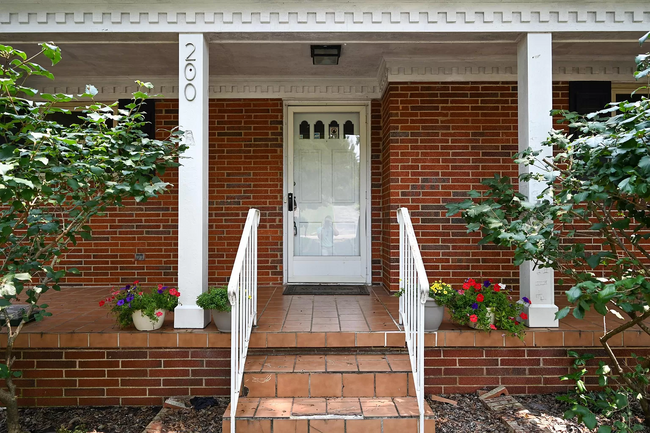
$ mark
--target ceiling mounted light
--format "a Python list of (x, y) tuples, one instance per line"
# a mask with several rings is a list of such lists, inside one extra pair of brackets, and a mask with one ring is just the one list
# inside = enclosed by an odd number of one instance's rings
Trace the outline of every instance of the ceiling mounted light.
[(341, 52), (341, 45), (311, 45), (311, 56), (313, 60), (313, 65), (338, 65), (339, 60)]

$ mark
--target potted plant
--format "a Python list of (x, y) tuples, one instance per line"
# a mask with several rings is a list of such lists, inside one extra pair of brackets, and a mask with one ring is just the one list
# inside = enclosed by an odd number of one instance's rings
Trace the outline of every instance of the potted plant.
[(198, 296), (196, 301), (197, 305), (205, 310), (210, 310), (214, 322), (218, 330), (222, 332), (231, 332), (231, 307), (226, 287), (210, 287), (207, 292), (202, 293)]
[[(525, 334), (523, 320), (527, 320), (527, 315), (523, 311), (524, 305), (520, 303), (513, 303), (512, 298), (504, 284), (496, 283), (491, 279), (485, 280), (482, 284), (473, 279), (469, 279), (464, 282), (462, 289), (452, 291), (448, 298), (436, 297), (439, 302), (447, 306), (452, 320), (460, 325), (468, 325), (476, 329), (490, 331), (502, 330), (508, 335), (523, 338)], [(523, 301), (530, 304), (530, 300), (524, 297)]]
[(100, 306), (108, 305), (112, 314), (115, 316), (119, 326), (123, 328), (134, 324), (136, 329), (147, 331), (159, 329), (162, 325), (167, 311), (172, 311), (179, 304), (178, 299), (180, 292), (175, 288), (169, 288), (160, 284), (157, 289), (144, 290), (140, 288), (139, 281), (135, 281), (132, 285), (127, 285), (119, 289), (113, 291), (110, 296), (99, 302)]

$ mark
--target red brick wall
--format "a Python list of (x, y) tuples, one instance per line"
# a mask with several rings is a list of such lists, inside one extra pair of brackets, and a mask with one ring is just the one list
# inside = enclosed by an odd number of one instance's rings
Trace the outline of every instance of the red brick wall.
[[(515, 83), (395, 83), (390, 85), (381, 100), (371, 101), (372, 278), (374, 283), (396, 289), (398, 276), (396, 208), (403, 205), (410, 208), (430, 279), (443, 278), (453, 283), (471, 276), (489, 276), (517, 286), (517, 269), (511, 265), (511, 254), (491, 246), (476, 247), (478, 236), (466, 234), (462, 220), (446, 218), (445, 202), (465, 197), (466, 191), (478, 187), (481, 179), (497, 173), (516, 177), (517, 169), (510, 158), (517, 149), (517, 96)], [(211, 285), (225, 284), (233, 261), (248, 208), (254, 206), (262, 211), (259, 245), (259, 284), (274, 284), (282, 281), (282, 101), (277, 99), (210, 100), (209, 261), (209, 281)], [(64, 264), (78, 267), (83, 274), (66, 279), (68, 284), (99, 285), (119, 285), (137, 278), (151, 284), (161, 282), (173, 285), (177, 280), (177, 190), (173, 187), (168, 194), (144, 204), (133, 203), (118, 210), (110, 209), (105, 216), (93, 219), (95, 241), (82, 241), (70, 254)], [(160, 139), (164, 130), (178, 125), (178, 101), (158, 101), (156, 108), (156, 121)], [(556, 83), (554, 90), (555, 108), (568, 108), (568, 83)], [(177, 171), (172, 169), (164, 178), (177, 185)], [(145, 253), (145, 261), (134, 261), (134, 253)]]
[[(592, 353), (597, 357), (589, 362), (590, 372), (586, 380), (588, 384), (597, 385), (598, 381), (595, 373), (599, 361), (610, 362), (604, 350), (596, 348), (570, 348), (461, 348), (425, 349), (425, 394), (472, 393), (481, 388), (505, 385), (511, 394), (535, 394), (559, 392), (565, 392), (573, 388), (574, 384), (570, 381), (560, 381), (559, 376), (569, 374), (574, 359), (567, 356), (567, 350), (573, 350), (581, 354)], [(623, 365), (635, 366), (636, 362), (631, 354), (648, 356), (650, 349), (644, 348), (616, 348), (612, 349)]]
[[(467, 234), (464, 222), (457, 215), (452, 218), (446, 216), (445, 203), (466, 198), (468, 190), (481, 188), (480, 181), (497, 173), (503, 176), (517, 177), (518, 170), (511, 157), (518, 149), (517, 122), (517, 83), (468, 82), (464, 83), (391, 83), (382, 99), (383, 227), (383, 280), (386, 287), (396, 291), (398, 284), (398, 227), (394, 215), (398, 208), (404, 206), (409, 208), (427, 270), (429, 279), (440, 279), (457, 284), (470, 277), (491, 277), (516, 287), (518, 283), (518, 269), (512, 265), (512, 252), (490, 245), (478, 246), (479, 234)], [(555, 108), (566, 108), (568, 101), (568, 83), (557, 83), (554, 88)]]
[(230, 349), (224, 349), (116, 349), (56, 349), (26, 350), (18, 352), (15, 368), (23, 371), (23, 377), (16, 380), (19, 391), (19, 406), (63, 406), (90, 405), (94, 406), (125, 405), (162, 405), (165, 398), (177, 395), (230, 395)]
[[(232, 266), (248, 209), (254, 206), (261, 210), (258, 247), (259, 267), (258, 280), (260, 284), (278, 283), (282, 278), (282, 101), (277, 99), (233, 100), (210, 100), (209, 232), (209, 281), (211, 285), (224, 284)], [(77, 267), (82, 275), (67, 278), (66, 285), (119, 285), (138, 279), (144, 283), (155, 284), (160, 283), (173, 284), (177, 282), (177, 245), (178, 203), (177, 188), (173, 186), (167, 194), (141, 205), (130, 202), (129, 206), (118, 209), (109, 209), (104, 216), (92, 219), (94, 240), (81, 242), (68, 256), (64, 265)], [(158, 101), (156, 108), (156, 125), (159, 139), (165, 136), (164, 130), (178, 126), (178, 102), (173, 101)], [(178, 180), (177, 169), (165, 174), (164, 180), (177, 186)], [(145, 261), (134, 261), (135, 253), (145, 253)]]

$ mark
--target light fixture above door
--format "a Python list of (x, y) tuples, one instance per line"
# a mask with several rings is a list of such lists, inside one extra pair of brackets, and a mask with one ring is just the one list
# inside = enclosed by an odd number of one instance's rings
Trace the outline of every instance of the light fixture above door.
[(311, 45), (311, 56), (313, 60), (313, 65), (338, 65), (339, 60), (341, 53), (341, 45)]

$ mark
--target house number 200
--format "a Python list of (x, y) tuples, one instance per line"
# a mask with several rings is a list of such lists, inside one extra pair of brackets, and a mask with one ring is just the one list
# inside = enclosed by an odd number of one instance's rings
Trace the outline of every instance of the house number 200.
[(196, 77), (196, 68), (192, 62), (197, 61), (193, 56), (196, 50), (196, 46), (192, 43), (188, 43), (184, 46), (190, 50), (191, 50), (185, 59), (184, 76), (185, 80), (189, 82), (184, 86), (184, 96), (187, 101), (193, 101), (196, 97), (196, 89), (192, 82)]

